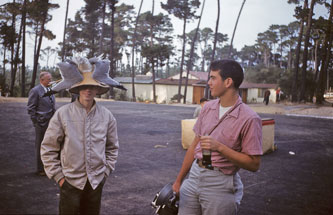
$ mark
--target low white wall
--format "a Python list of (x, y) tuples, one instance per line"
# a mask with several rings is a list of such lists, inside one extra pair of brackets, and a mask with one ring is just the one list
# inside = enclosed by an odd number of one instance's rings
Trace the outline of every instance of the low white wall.
[[(250, 103), (263, 103), (264, 97), (258, 97), (258, 88), (249, 88), (247, 94), (247, 102)], [(274, 103), (276, 102), (276, 91), (273, 89), (269, 89), (271, 94), (270, 94), (269, 98), (269, 102)]]
[[(169, 103), (171, 102), (171, 98), (176, 94), (178, 94), (178, 86), (176, 85), (166, 85), (156, 84), (155, 87), (156, 89), (157, 103), (165, 103), (163, 102)], [(153, 101), (153, 88), (152, 84), (135, 84), (135, 95), (137, 100), (140, 99)], [(192, 103), (193, 91), (193, 87), (188, 85), (187, 90), (187, 95), (186, 102), (188, 103)], [(132, 84), (128, 83), (123, 83), (124, 87), (128, 89), (127, 90), (126, 93), (127, 97), (132, 98)], [(183, 85), (181, 91), (183, 95), (184, 93), (184, 89)]]

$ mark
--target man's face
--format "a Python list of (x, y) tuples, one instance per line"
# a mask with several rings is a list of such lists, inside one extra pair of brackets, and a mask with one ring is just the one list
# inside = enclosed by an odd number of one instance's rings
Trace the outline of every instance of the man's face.
[(209, 88), (210, 86), (211, 95), (214, 97), (218, 97), (222, 96), (225, 92), (227, 88), (226, 89), (225, 82), (222, 78), (219, 73), (219, 71), (211, 71), (210, 74), (210, 78), (208, 82)]
[(52, 78), (50, 74), (47, 74), (43, 76), (40, 80), (40, 82), (44, 87), (48, 87), (50, 83), (52, 80)]
[(83, 99), (81, 100), (88, 101), (92, 101), (96, 95), (98, 91), (98, 87), (94, 86), (90, 86), (86, 85), (88, 86), (81, 86), (79, 90), (80, 96), (80, 100)]

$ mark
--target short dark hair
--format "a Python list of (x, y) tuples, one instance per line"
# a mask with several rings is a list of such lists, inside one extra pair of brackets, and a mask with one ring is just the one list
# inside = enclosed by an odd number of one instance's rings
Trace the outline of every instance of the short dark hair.
[(207, 101), (209, 100), (205, 98), (201, 98), (200, 100), (200, 104)]
[(242, 82), (244, 78), (244, 75), (243, 70), (239, 63), (233, 60), (229, 60), (225, 59), (223, 60), (217, 60), (212, 62), (210, 66), (210, 70), (213, 71), (219, 71), (219, 73), (223, 80), (230, 78), (233, 80), (234, 86), (237, 90), (238, 89)]

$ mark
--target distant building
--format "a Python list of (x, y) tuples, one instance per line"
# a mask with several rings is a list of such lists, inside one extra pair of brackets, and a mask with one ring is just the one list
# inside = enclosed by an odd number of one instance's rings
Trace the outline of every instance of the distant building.
[[(244, 81), (243, 82), (240, 87), (240, 94), (244, 103), (262, 103), (264, 98), (263, 99), (264, 93), (267, 89), (271, 91), (270, 102), (276, 102), (275, 93), (275, 89), (277, 88), (277, 84), (271, 84), (251, 83)], [(187, 90), (186, 103), (199, 104), (202, 97), (204, 97), (204, 93), (207, 81), (208, 73), (204, 72), (190, 72), (189, 77)], [(155, 83), (157, 99), (157, 103), (170, 103), (175, 101), (171, 99), (178, 94), (179, 74), (163, 79), (156, 79)], [(152, 75), (137, 75), (134, 80), (135, 86), (135, 94), (137, 100), (144, 100), (153, 101), (153, 96)], [(133, 97), (132, 96), (132, 77), (116, 77), (115, 80), (121, 83), (128, 89), (126, 93), (129, 98)], [(185, 83), (185, 78), (183, 78), (182, 83), (181, 94), (184, 95)], [(185, 71), (182, 77), (186, 76)]]

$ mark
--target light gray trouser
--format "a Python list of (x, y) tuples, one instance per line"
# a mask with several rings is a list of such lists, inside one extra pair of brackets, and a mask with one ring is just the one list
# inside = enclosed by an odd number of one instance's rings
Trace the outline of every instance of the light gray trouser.
[(199, 167), (197, 163), (194, 161), (191, 168), (189, 176), (183, 183), (180, 189), (179, 215), (227, 215), (236, 214), (238, 205), (239, 205), (243, 195), (243, 185), (237, 172), (235, 175), (226, 175), (218, 170), (211, 170)]

